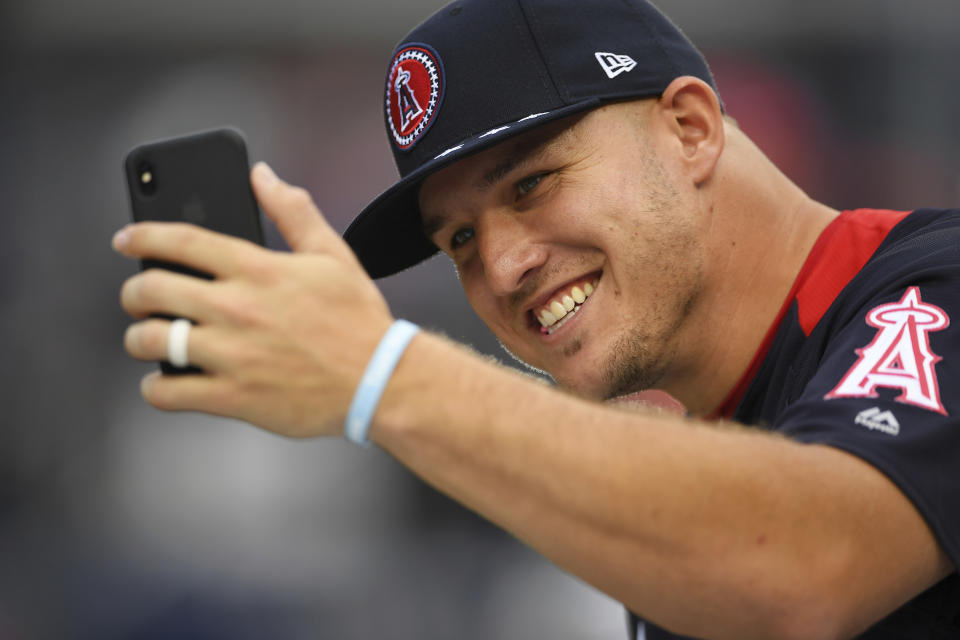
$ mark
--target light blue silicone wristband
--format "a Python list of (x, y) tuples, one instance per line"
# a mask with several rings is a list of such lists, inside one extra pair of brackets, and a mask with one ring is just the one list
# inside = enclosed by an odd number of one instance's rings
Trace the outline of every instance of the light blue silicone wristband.
[(354, 395), (346, 417), (344, 432), (347, 439), (361, 446), (369, 446), (367, 436), (371, 422), (381, 396), (398, 362), (409, 343), (419, 330), (418, 326), (406, 320), (398, 319), (392, 324), (379, 343), (367, 366)]

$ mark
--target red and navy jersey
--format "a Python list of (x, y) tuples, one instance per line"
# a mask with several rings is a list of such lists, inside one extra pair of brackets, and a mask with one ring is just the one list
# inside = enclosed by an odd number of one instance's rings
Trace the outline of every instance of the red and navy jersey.
[[(807, 259), (783, 307), (742, 381), (720, 409), (718, 416), (782, 433), (799, 442), (830, 445), (858, 456), (886, 475), (912, 502), (954, 564), (960, 568), (960, 210), (923, 210), (908, 212), (861, 210), (844, 212), (824, 230)], [(872, 640), (911, 638), (960, 639), (960, 576), (955, 573), (899, 609), (859, 637)], [(631, 616), (631, 634), (649, 640), (679, 637), (645, 624)]]

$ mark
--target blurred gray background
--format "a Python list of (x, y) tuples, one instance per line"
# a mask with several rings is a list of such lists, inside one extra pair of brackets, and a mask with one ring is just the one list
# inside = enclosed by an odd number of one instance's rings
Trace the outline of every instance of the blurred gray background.
[[(120, 340), (127, 321), (117, 303), (119, 285), (137, 267), (109, 251), (109, 236), (129, 219), (120, 166), (126, 150), (142, 141), (230, 123), (246, 132), (252, 159), (268, 159), (281, 175), (308, 188), (338, 230), (395, 177), (380, 117), (382, 77), (395, 42), (442, 1), (198, 0), (0, 0), (0, 320), (3, 338), (0, 425), (0, 638), (233, 639), (254, 638), (583, 639), (622, 638), (624, 624), (618, 604), (557, 570), (506, 535), (429, 489), (377, 449), (363, 451), (339, 441), (291, 442), (230, 421), (154, 412), (139, 400), (138, 379), (153, 367), (125, 359)], [(960, 200), (960, 83), (958, 79), (960, 4), (954, 0), (661, 0), (660, 5), (699, 44), (711, 61), (729, 111), (782, 168), (815, 196), (836, 207), (955, 206)], [(506, 357), (467, 308), (451, 267), (441, 259), (382, 282), (395, 313), (449, 334), (501, 359)]]

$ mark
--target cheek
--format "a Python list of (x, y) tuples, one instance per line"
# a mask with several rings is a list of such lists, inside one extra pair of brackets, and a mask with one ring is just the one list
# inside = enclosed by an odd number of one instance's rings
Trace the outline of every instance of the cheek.
[(482, 275), (475, 275), (469, 270), (459, 270), (459, 275), (464, 292), (468, 302), (476, 315), (490, 328), (496, 333), (498, 307), (496, 298), (484, 284)]

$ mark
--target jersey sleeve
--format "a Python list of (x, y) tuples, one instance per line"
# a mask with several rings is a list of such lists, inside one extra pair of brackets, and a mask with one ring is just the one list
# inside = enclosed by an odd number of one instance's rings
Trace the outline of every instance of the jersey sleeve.
[(937, 274), (928, 269), (912, 280), (896, 279), (896, 284), (877, 288), (875, 294), (859, 292), (856, 304), (833, 320), (833, 326), (816, 327), (830, 335), (824, 340), (816, 371), (804, 388), (800, 397), (777, 416), (773, 428), (798, 441), (833, 446), (862, 458), (889, 477), (915, 505), (956, 567), (960, 567), (960, 269), (953, 268)]

